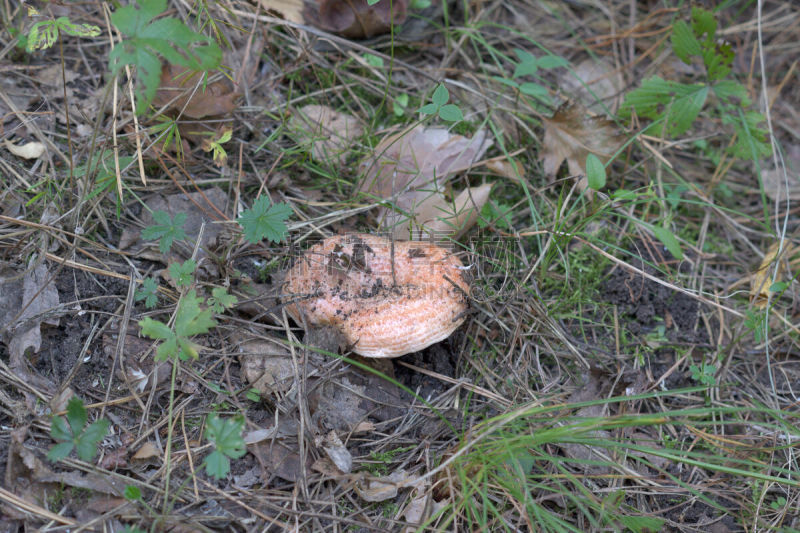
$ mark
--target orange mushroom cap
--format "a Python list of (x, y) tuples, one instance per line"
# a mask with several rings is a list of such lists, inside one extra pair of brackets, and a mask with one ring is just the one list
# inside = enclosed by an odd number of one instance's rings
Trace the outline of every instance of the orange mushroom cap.
[(431, 243), (418, 241), (394, 241), (370, 234), (351, 234), (326, 238), (308, 249), (288, 272), (282, 294), (288, 314), (300, 324), (335, 326), (341, 331), (354, 352), (363, 356), (380, 358), (395, 357), (420, 350), (448, 337), (463, 323), (468, 305), (469, 286), (463, 275), (464, 267), (460, 259), (444, 248)]

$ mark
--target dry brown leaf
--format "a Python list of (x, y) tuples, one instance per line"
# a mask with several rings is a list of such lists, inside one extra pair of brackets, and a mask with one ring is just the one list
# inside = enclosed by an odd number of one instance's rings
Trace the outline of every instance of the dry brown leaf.
[(17, 145), (13, 144), (5, 139), (4, 143), (9, 152), (18, 157), (25, 159), (35, 159), (41, 157), (47, 148), (40, 142), (30, 142)]
[[(386, 225), (392, 229), (393, 236), (397, 239), (407, 239), (411, 235), (419, 235), (423, 237), (431, 235), (438, 236), (447, 235), (457, 239), (475, 224), (483, 207), (488, 201), (493, 184), (489, 183), (479, 186), (466, 189), (457, 195), (452, 201), (448, 201), (442, 193), (425, 193), (416, 191), (402, 197), (398, 203), (404, 210), (413, 214), (410, 218), (401, 213), (381, 208)], [(410, 200), (410, 205), (403, 205)]]
[(162, 452), (158, 448), (153, 442), (148, 441), (143, 444), (132, 457), (133, 460), (142, 460), (149, 459), (155, 457), (160, 456)]
[(253, 339), (241, 343), (239, 347), (242, 378), (262, 394), (266, 396), (287, 391), (294, 384), (294, 369), (290, 351), (278, 340), (269, 340)]
[(258, 0), (258, 4), (269, 13), (277, 14), (288, 21), (300, 24), (306, 22), (303, 15), (304, 5), (304, 0)]
[(418, 189), (433, 189), (432, 184), (442, 185), (451, 177), (472, 167), (493, 143), (484, 130), (478, 130), (471, 139), (450, 132), (442, 128), (428, 128), (418, 125), (409, 131), (387, 136), (375, 148), (374, 155), (367, 158), (362, 162), (361, 167), (366, 174), (359, 188), (361, 192), (383, 199), (388, 199), (407, 190)]
[(354, 487), (361, 498), (369, 502), (381, 502), (396, 497), (399, 488), (413, 484), (413, 477), (408, 474), (404, 469), (398, 469), (387, 476), (379, 478), (366, 478), (356, 483)]
[(212, 116), (228, 116), (239, 106), (237, 102), (241, 95), (235, 91), (230, 79), (224, 78), (206, 84), (202, 78), (204, 72), (194, 72), (184, 67), (166, 64), (162, 70), (160, 85), (152, 104), (157, 108), (167, 106), (165, 111), (180, 112), (183, 117), (193, 119), (200, 119)]
[(326, 436), (322, 447), (328, 457), (342, 473), (350, 473), (352, 469), (353, 458), (338, 436), (335, 431), (330, 431)]
[(513, 159), (503, 156), (499, 158), (494, 158), (486, 161), (485, 166), (491, 171), (498, 175), (512, 180), (517, 181), (525, 175), (524, 170), (521, 163)]
[(367, 38), (388, 32), (393, 24), (398, 25), (405, 21), (407, 14), (408, 0), (395, 0), (391, 2), (383, 1), (370, 6), (366, 0), (320, 0), (316, 2), (308, 2), (303, 15), (306, 20), (323, 29), (353, 39)]
[(569, 173), (574, 176), (585, 174), (586, 157), (591, 153), (599, 157), (605, 163), (624, 143), (625, 137), (619, 133), (615, 124), (604, 117), (589, 116), (582, 105), (575, 103), (568, 103), (561, 106), (550, 119), (543, 119), (545, 130), (542, 153), (544, 172), (549, 178), (554, 178), (563, 162), (567, 161)]
[(289, 120), (289, 127), (300, 144), (308, 146), (313, 159), (322, 163), (338, 162), (340, 164), (344, 163), (353, 140), (361, 136), (364, 132), (364, 128), (360, 120), (352, 116), (323, 105), (315, 105), (311, 104), (299, 109)]
[(587, 106), (589, 110), (599, 113), (605, 113), (604, 105), (614, 112), (619, 104), (621, 93), (624, 87), (624, 81), (620, 71), (614, 68), (610, 63), (603, 59), (596, 59), (588, 58), (581, 62), (571, 71), (565, 71), (559, 83), (560, 90), (565, 94)]
[[(770, 247), (764, 257), (758, 269), (751, 277), (750, 300), (757, 308), (764, 309), (768, 302), (770, 289), (774, 283), (782, 278), (786, 262), (777, 257), (780, 243), (775, 241)], [(794, 252), (795, 248), (792, 244), (786, 244), (783, 253), (783, 257), (790, 255)], [(777, 259), (777, 266), (773, 265)]]

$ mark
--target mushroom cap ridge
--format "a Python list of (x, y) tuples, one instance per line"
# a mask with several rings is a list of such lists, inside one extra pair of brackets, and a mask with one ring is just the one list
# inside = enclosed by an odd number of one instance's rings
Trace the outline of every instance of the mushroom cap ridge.
[(300, 324), (335, 326), (341, 331), (354, 352), (366, 357), (396, 357), (419, 350), (445, 339), (463, 323), (468, 305), (469, 286), (463, 275), (463, 263), (445, 248), (423, 241), (395, 241), (369, 234), (350, 234), (330, 237), (309, 248), (288, 272), (282, 294), (288, 314)]

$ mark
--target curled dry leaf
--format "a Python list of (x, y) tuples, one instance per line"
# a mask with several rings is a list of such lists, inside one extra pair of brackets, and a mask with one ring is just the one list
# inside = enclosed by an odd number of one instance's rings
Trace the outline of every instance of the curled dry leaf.
[(229, 79), (225, 77), (207, 84), (203, 77), (206, 73), (196, 72), (181, 66), (166, 64), (162, 70), (160, 86), (153, 101), (153, 105), (159, 109), (166, 106), (165, 111), (180, 112), (183, 117), (194, 119), (200, 119), (212, 116), (228, 116), (238, 107), (237, 101), (241, 95), (235, 91), (233, 85)]
[(0, 264), (0, 328), (3, 332), (2, 340), (7, 344), (10, 357), (10, 365), (20, 378), (49, 390), (51, 385), (42, 378), (34, 375), (28, 370), (24, 354), (29, 349), (36, 353), (40, 350), (42, 339), (40, 328), (42, 324), (57, 326), (60, 319), (53, 313), (59, 307), (59, 294), (46, 265), (42, 263), (22, 273)]
[(559, 107), (551, 119), (543, 119), (545, 130), (542, 155), (545, 174), (551, 178), (555, 177), (562, 163), (566, 160), (570, 175), (584, 175), (587, 156), (592, 153), (605, 162), (624, 144), (625, 137), (619, 133), (616, 125), (604, 117), (590, 116), (582, 105), (575, 103), (567, 103)]
[[(791, 243), (786, 244), (781, 258), (778, 258), (779, 247), (780, 243), (775, 241), (770, 247), (764, 257), (758, 269), (751, 277), (750, 300), (757, 308), (764, 309), (768, 302), (770, 290), (775, 282), (780, 281), (783, 276), (785, 268), (785, 258), (794, 253), (796, 249)], [(776, 259), (778, 261), (776, 266), (775, 264)]]
[(30, 142), (17, 145), (13, 144), (7, 140), (4, 141), (6, 148), (14, 155), (26, 159), (36, 159), (42, 156), (46, 148), (41, 142)]
[(352, 469), (353, 458), (338, 436), (335, 431), (331, 431), (326, 436), (322, 446), (326, 454), (330, 459), (342, 473), (349, 473)]
[(416, 478), (411, 476), (403, 469), (398, 469), (387, 476), (379, 478), (369, 478), (361, 480), (354, 485), (356, 491), (363, 500), (370, 502), (381, 502), (396, 497), (398, 492), (398, 489), (409, 485), (413, 485)]
[(788, 195), (788, 200), (796, 200), (800, 199), (800, 146), (795, 144), (791, 144), (786, 147), (784, 158), (786, 169), (786, 174), (784, 174), (783, 169), (775, 169), (772, 160), (762, 163), (763, 170), (761, 176), (763, 183), (764, 192), (774, 201), (781, 202), (786, 202)]
[(288, 21), (300, 24), (306, 22), (303, 15), (304, 5), (304, 0), (258, 0), (258, 2), (264, 10), (271, 14), (276, 14)]
[(143, 444), (132, 457), (133, 460), (144, 460), (153, 458), (162, 455), (162, 453), (156, 445), (152, 442), (148, 441)]
[(389, 32), (392, 25), (398, 25), (404, 22), (407, 16), (408, 0), (381, 1), (371, 5), (365, 0), (308, 0), (304, 14), (306, 20), (323, 29), (353, 39), (367, 38)]
[(343, 165), (353, 140), (361, 136), (364, 132), (364, 128), (360, 120), (348, 114), (334, 110), (328, 106), (311, 104), (299, 109), (289, 120), (289, 127), (300, 144), (308, 146), (313, 159), (321, 163), (336, 162)]

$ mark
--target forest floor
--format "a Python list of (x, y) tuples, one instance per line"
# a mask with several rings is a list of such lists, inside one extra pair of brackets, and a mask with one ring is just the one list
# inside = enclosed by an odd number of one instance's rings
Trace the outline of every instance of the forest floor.
[[(554, 531), (800, 532), (800, 406), (800, 215), (800, 3), (785, 1), (706, 3), (658, 2), (378, 0), (290, 0), (11, 2), (0, 5), (0, 414), (0, 531)], [(286, 312), (285, 275), (302, 251), (329, 235), (372, 233), (400, 241), (413, 234), (450, 246), (471, 278), (467, 317), (449, 338), (392, 360), (360, 357), (335, 328), (310, 325)]]

